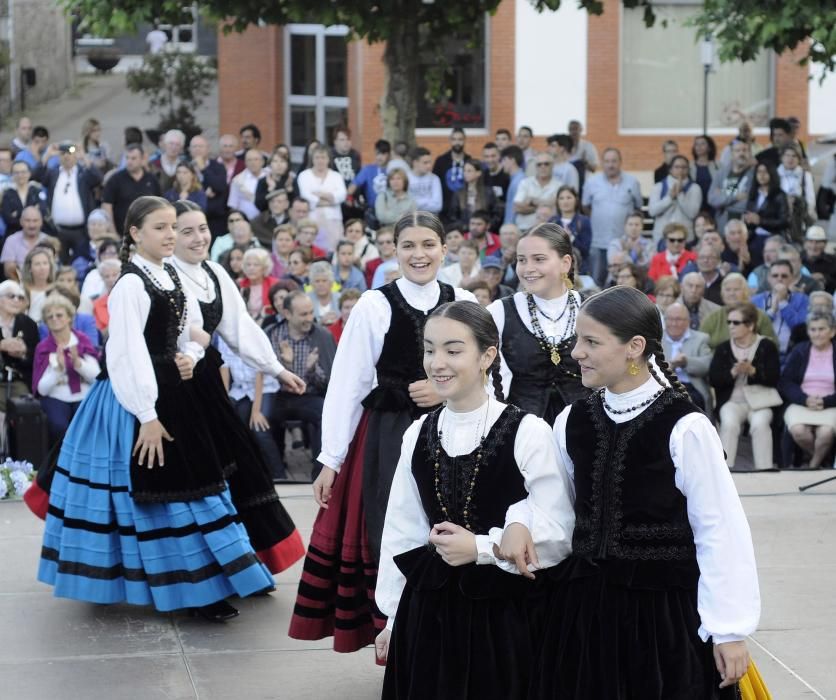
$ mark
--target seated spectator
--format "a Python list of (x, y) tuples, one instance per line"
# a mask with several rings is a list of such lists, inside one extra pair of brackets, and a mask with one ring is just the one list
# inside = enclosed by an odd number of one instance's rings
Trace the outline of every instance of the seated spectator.
[(218, 338), (218, 348), (224, 364), (221, 368), (221, 374), (231, 401), (240, 419), (249, 427), (265, 461), (269, 465), (274, 482), (285, 481), (287, 477), (284, 461), (271, 429), (270, 418), (273, 414), (279, 389), (279, 383), (276, 378), (255, 370), (245, 363), (222, 339)]
[(254, 247), (261, 247), (259, 242), (254, 236), (249, 220), (243, 212), (236, 210), (231, 210), (228, 216), (227, 221), (229, 228), (229, 232), (216, 238), (211, 249), (210, 256), (213, 261), (218, 262), (223, 254), (236, 245), (248, 249)]
[(735, 469), (739, 436), (743, 424), (748, 422), (756, 471), (772, 470), (773, 462), (771, 421), (772, 408), (754, 408), (750, 403), (750, 398), (754, 398), (753, 391), (748, 398), (746, 388), (755, 387), (776, 388), (780, 377), (779, 355), (775, 344), (769, 339), (758, 334), (756, 330), (757, 310), (751, 303), (746, 302), (727, 309), (730, 339), (719, 344), (710, 363), (709, 380), (715, 391), (718, 417), (720, 421), (720, 435), (730, 469)]
[(663, 234), (667, 250), (655, 254), (651, 260), (647, 276), (654, 282), (660, 278), (666, 276), (678, 277), (688, 263), (696, 260), (696, 256), (693, 252), (686, 250), (685, 245), (688, 233), (684, 224), (674, 222), (666, 225)]
[[(663, 321), (665, 311), (669, 306), (677, 301), (681, 294), (681, 287), (676, 277), (668, 275), (660, 277), (655, 283), (654, 294), (657, 307), (662, 315)], [(690, 311), (689, 314), (689, 327), (690, 325)]]
[[(359, 171), (347, 190), (348, 197), (364, 203), (366, 208), (374, 211), (377, 196), (386, 190), (387, 184), (387, 173), (392, 151), (390, 141), (381, 139), (375, 142), (375, 159), (373, 163), (363, 166)], [(406, 172), (406, 168), (401, 168)]]
[(615, 277), (615, 285), (632, 287), (643, 292), (648, 292), (648, 281), (645, 269), (633, 263), (624, 263), (617, 271)]
[(724, 249), (721, 254), (721, 267), (724, 275), (736, 270), (745, 276), (749, 274), (752, 265), (751, 256), (747, 243), (748, 235), (748, 230), (745, 224), (739, 219), (729, 219), (724, 229)]
[(541, 205), (554, 206), (558, 190), (562, 183), (553, 177), (553, 157), (547, 153), (541, 153), (536, 155), (535, 165), (536, 171), (535, 175), (524, 179), (520, 182), (513, 200), (513, 208), (516, 215), (514, 221), (520, 229), (524, 233), (535, 225), (537, 208)]
[(459, 261), (458, 253), (462, 242), (465, 240), (464, 235), (457, 225), (453, 224), (446, 227), (445, 238), (445, 244), (447, 248), (447, 252), (442, 266), (447, 266)]
[(771, 264), (768, 279), (771, 290), (754, 295), (751, 302), (759, 309), (764, 310), (772, 323), (777, 338), (782, 361), (785, 358), (789, 343), (791, 332), (794, 327), (805, 322), (809, 304), (809, 297), (802, 292), (792, 291), (790, 287), (792, 276), (792, 265), (786, 260), (777, 260)]
[(398, 262), (396, 256), (396, 249), (394, 239), (394, 233), (392, 227), (384, 227), (378, 230), (375, 240), (375, 243), (379, 253), (379, 258), (375, 259), (369, 261), (366, 267), (367, 282), (370, 276), (369, 288), (376, 289), (383, 285), (383, 281), (385, 273), (389, 269), (398, 267)]
[(63, 266), (57, 270), (55, 285), (70, 290), (79, 297), (78, 312), (92, 315), (93, 307), (92, 301), (89, 298), (81, 296), (76, 269), (70, 266)]
[(32, 169), (25, 161), (15, 161), (12, 166), (12, 185), (5, 189), (0, 200), (0, 211), (5, 227), (5, 233), (7, 237), (23, 228), (21, 218), (25, 209), (35, 206), (43, 220), (47, 215), (47, 191), (39, 183), (32, 180)]
[(781, 163), (777, 169), (781, 189), (786, 194), (789, 207), (790, 218), (789, 233), (791, 240), (800, 245), (803, 241), (806, 230), (816, 219), (816, 198), (812, 174), (802, 166), (803, 160), (799, 147), (794, 144), (790, 144), (783, 147), (781, 154)]
[(206, 193), (202, 188), (199, 177), (193, 166), (188, 161), (182, 161), (176, 166), (175, 176), (172, 182), (172, 188), (165, 192), (164, 197), (170, 201), (175, 202), (179, 200), (185, 200), (190, 201), (198, 205), (205, 212), (208, 202)]
[(93, 306), (93, 313), (95, 320), (96, 326), (102, 336), (106, 337), (108, 333), (109, 323), (109, 318), (108, 301), (109, 295), (120, 275), (121, 271), (121, 263), (119, 259), (110, 259), (102, 261), (99, 265), (98, 270), (103, 283), (103, 291), (96, 299)]
[(334, 256), (335, 261), (333, 267), (334, 277), (341, 290), (350, 289), (356, 289), (361, 292), (366, 291), (367, 287), (366, 282), (361, 270), (354, 265), (354, 243), (346, 239), (337, 242), (337, 245)]
[(755, 169), (755, 175), (750, 189), (745, 211), (742, 217), (749, 229), (748, 242), (753, 264), (758, 265), (763, 261), (763, 250), (768, 236), (787, 236), (789, 228), (789, 207), (786, 195), (781, 189), (780, 180), (776, 170), (764, 163), (759, 163)]
[(570, 233), (573, 246), (581, 253), (581, 265), (579, 269), (581, 273), (588, 274), (589, 268), (589, 253), (592, 236), (591, 224), (589, 218), (580, 212), (580, 202), (578, 191), (569, 186), (564, 185), (558, 189), (556, 200), (557, 214), (551, 221), (560, 225)]
[(266, 200), (266, 210), (260, 212), (258, 216), (251, 222), (254, 234), (259, 241), (265, 248), (269, 248), (273, 240), (274, 231), (278, 226), (289, 224), (288, 214), (289, 202), (288, 194), (285, 190), (275, 189), (268, 194)]
[(727, 163), (723, 162), (714, 177), (709, 191), (708, 204), (713, 208), (717, 225), (723, 227), (729, 218), (740, 218), (746, 212), (753, 188), (758, 187), (753, 182), (755, 178), (750, 145), (744, 141), (734, 140), (731, 144), (731, 157)]
[(292, 280), (288, 279), (281, 279), (272, 286), (269, 291), (271, 304), (276, 313), (265, 317), (262, 321), (262, 329), (266, 332), (273, 326), (283, 319), (282, 312), (284, 299), (292, 292), (300, 290), (300, 286)]
[(712, 137), (704, 135), (699, 135), (694, 138), (692, 149), (693, 160), (690, 170), (690, 177), (700, 188), (702, 192), (702, 199), (704, 206), (708, 207), (708, 195), (712, 181), (719, 168), (716, 162), (717, 150), (716, 144)]
[(289, 204), (291, 195), (296, 193), (296, 176), (290, 167), (290, 162), (283, 153), (274, 151), (269, 162), (269, 168), (257, 182), (254, 202), (257, 209), (263, 213), (268, 209), (271, 194), (278, 191), (284, 191)]
[[(817, 291), (809, 294), (808, 319), (811, 314), (817, 313), (821, 313), (833, 316), (834, 312), (834, 297), (826, 291)], [(806, 324), (800, 324), (795, 326), (792, 330), (788, 347), (788, 354), (791, 353), (793, 348), (799, 344), (810, 340), (807, 332), (807, 328)]]
[(274, 232), (271, 258), (273, 265), (273, 276), (281, 278), (286, 274), (289, 269), (289, 257), (291, 252), (296, 248), (295, 233), (294, 227), (290, 224), (281, 224), (276, 227)]
[(501, 284), (502, 277), (504, 272), (501, 262), (497, 259), (493, 257), (489, 257), (481, 262), (481, 269), (479, 273), (479, 279), (485, 281), (489, 287), (491, 295), (491, 301), (495, 301), (502, 298), (513, 295), (515, 290), (505, 285)]
[(311, 259), (309, 254), (305, 249), (297, 248), (289, 255), (289, 265), (288, 272), (283, 279), (291, 280), (297, 284), (302, 289), (306, 289), (309, 284), (309, 268), (311, 264)]
[[(723, 305), (705, 317), (699, 326), (699, 330), (708, 334), (710, 347), (714, 349), (721, 343), (729, 339), (727, 316), (730, 307), (750, 301), (750, 291), (742, 275), (738, 273), (731, 273), (723, 279), (721, 290)], [(770, 338), (777, 347), (777, 339), (770, 318), (761, 310), (756, 308), (757, 317), (756, 324), (756, 330), (758, 334)]]
[[(46, 293), (47, 298), (56, 295), (63, 296), (73, 306), (74, 312), (72, 320), (72, 330), (82, 332), (99, 351), (103, 344), (93, 314), (80, 311), (81, 297), (76, 290), (56, 283), (47, 288)], [(41, 321), (38, 326), (40, 340), (46, 339), (48, 332), (47, 324)]]
[(785, 244), (785, 240), (783, 236), (778, 235), (768, 236), (764, 244), (763, 253), (763, 261), (750, 272), (747, 278), (747, 283), (751, 291), (754, 293), (765, 291), (769, 288), (768, 279), (769, 265), (777, 259), (781, 249)]
[(220, 258), (219, 262), (234, 281), (239, 282), (243, 277), (243, 255), (248, 248), (236, 245), (231, 249), (225, 252)]
[(301, 197), (307, 200), (311, 207), (311, 218), (316, 222), (319, 232), (316, 242), (318, 246), (331, 253), (343, 232), (343, 219), (341, 207), (347, 196), (345, 182), (342, 176), (334, 170), (329, 169), (330, 154), (327, 146), (317, 145), (311, 150), (312, 166), (300, 173), (297, 180)]
[(479, 259), (479, 250), (476, 242), (469, 240), (464, 240), (459, 249), (459, 262), (446, 266), (439, 271), (438, 278), (441, 281), (456, 287), (463, 287), (478, 278), (481, 267)]
[(444, 207), (443, 190), (440, 178), (432, 171), (433, 163), (430, 151), (422, 147), (418, 147), (413, 150), (412, 172), (409, 181), (409, 192), (415, 202), (417, 209), (430, 212), (439, 215)]
[(159, 152), (152, 154), (148, 160), (148, 171), (156, 179), (159, 186), (159, 192), (165, 192), (175, 186), (176, 170), (179, 163), (185, 160), (184, 150), (186, 143), (186, 135), (180, 129), (172, 129), (162, 134), (159, 142), (160, 148)]
[(26, 256), (21, 272), (21, 281), (29, 300), (29, 307), (27, 313), (32, 320), (39, 324), (42, 317), (42, 309), (46, 296), (46, 289), (55, 282), (57, 268), (54, 256), (47, 248), (36, 246)]
[(676, 141), (670, 140), (666, 140), (662, 145), (663, 157), (663, 161), (661, 165), (654, 170), (654, 183), (658, 184), (666, 178), (670, 172), (671, 166), (674, 158), (679, 155), (678, 145)]
[(710, 212), (703, 210), (697, 216), (694, 221), (694, 239), (686, 243), (686, 249), (692, 250), (698, 247), (702, 240), (703, 235), (707, 231), (716, 231), (716, 223)]
[(823, 289), (823, 285), (816, 279), (811, 276), (802, 264), (800, 253), (795, 246), (788, 244), (784, 244), (779, 249), (778, 255), (777, 259), (789, 262), (792, 269), (791, 291), (799, 291), (809, 295), (814, 291), (819, 291)]
[[(589, 274), (577, 274), (575, 281), (575, 290), (581, 295), (581, 299), (584, 300), (593, 294), (601, 291), (595, 284), (594, 279)], [(580, 252), (573, 248), (573, 258), (576, 271), (580, 268)]]
[(0, 412), (6, 412), (6, 396), (14, 397), (31, 393), (32, 381), (32, 368), (35, 349), (40, 339), (37, 326), (24, 312), (26, 297), (23, 288), (14, 280), (7, 280), (0, 283), (0, 357), (3, 375), (0, 381), (4, 384), (0, 389)]
[(702, 190), (690, 177), (690, 164), (685, 156), (675, 154), (670, 164), (670, 172), (654, 186), (649, 199), (648, 212), (654, 219), (653, 236), (654, 244), (662, 240), (663, 232), (668, 224), (677, 223), (685, 227), (688, 239), (693, 238), (693, 224), (702, 204)]
[(827, 241), (827, 234), (821, 226), (816, 225), (809, 227), (806, 233), (803, 247), (802, 262), (814, 279), (820, 283), (829, 294), (833, 294), (836, 289), (836, 257), (825, 252)]
[[(353, 264), (365, 274), (367, 271), (367, 264), (372, 261), (379, 259), (379, 251), (366, 234), (364, 222), (360, 219), (350, 219), (345, 223), (344, 238), (354, 244)], [(367, 278), (367, 287), (369, 282)]]
[(500, 248), (492, 254), (502, 264), (503, 274), (501, 283), (513, 289), (517, 289), (519, 285), (519, 279), (516, 274), (517, 252), (517, 246), (521, 235), (518, 227), (514, 224), (503, 224), (500, 229), (499, 234), (499, 238)]
[[(314, 323), (314, 305), (309, 297), (301, 292), (294, 292), (285, 297), (283, 313), (285, 321), (277, 324), (269, 331), (269, 337), (276, 353), (283, 365), (305, 380), (306, 389), (304, 394), (298, 395), (283, 391), (271, 417), (280, 425), (290, 420), (301, 420), (307, 425), (312, 455), (315, 460), (321, 449), (321, 420), (324, 397), (328, 384), (336, 350), (336, 344), (331, 334)], [(317, 476), (318, 469), (315, 461), (312, 466), (312, 479)]]
[(469, 221), (468, 232), (465, 239), (474, 241), (478, 247), (480, 260), (484, 260), (485, 257), (494, 255), (501, 248), (501, 242), (499, 237), (490, 232), (491, 218), (489, 212), (482, 210), (477, 210), (471, 215)]
[(230, 209), (242, 212), (250, 220), (257, 218), (259, 211), (255, 203), (256, 190), (259, 180), (264, 174), (264, 157), (260, 150), (252, 148), (245, 152), (244, 157), (245, 168), (231, 179), (227, 204)]
[(464, 163), (463, 170), (464, 182), (462, 188), (451, 194), (451, 201), (448, 207), (446, 219), (450, 223), (455, 223), (462, 227), (468, 226), (476, 214), (487, 215), (486, 229), (495, 227), (499, 222), (496, 198), (491, 188), (486, 185), (484, 172), (481, 162), (474, 160), (469, 160)]
[(301, 220), (297, 223), (296, 236), (296, 247), (306, 250), (311, 260), (329, 259), (328, 252), (314, 243), (319, 235), (319, 228), (317, 224), (313, 219), (306, 218)]
[(110, 217), (104, 210), (99, 208), (91, 211), (87, 218), (87, 234), (89, 241), (89, 248), (83, 253), (78, 255), (71, 263), (78, 273), (79, 284), (83, 284), (87, 276), (95, 267), (98, 257), (98, 250), (104, 242), (112, 242), (119, 246), (119, 236), (114, 232)]
[(16, 232), (6, 236), (0, 256), (0, 260), (3, 264), (3, 270), (7, 279), (18, 280), (21, 269), (27, 256), (36, 246), (45, 242), (48, 238), (47, 234), (42, 231), (43, 221), (39, 208), (28, 205), (20, 216), (21, 229)]
[(251, 248), (244, 253), (242, 262), (243, 272), (243, 277), (239, 282), (250, 316), (257, 322), (261, 321), (264, 317), (276, 313), (270, 303), (269, 290), (279, 280), (272, 275), (272, 262), (269, 253), (263, 249)]
[(475, 296), (477, 301), (481, 306), (486, 307), (491, 304), (493, 300), (491, 287), (486, 280), (480, 278), (462, 287), (466, 290), (469, 291)]
[(361, 296), (361, 292), (356, 289), (347, 289), (339, 295), (339, 319), (328, 327), (336, 343), (339, 343), (341, 336), (350, 316), (351, 311)]
[(416, 210), (417, 206), (416, 202), (409, 192), (409, 178), (404, 170), (397, 168), (387, 173), (387, 188), (375, 198), (375, 215), (380, 225), (392, 225), (404, 215)]
[(717, 304), (722, 304), (721, 293), (721, 288), (723, 277), (724, 277), (720, 269), (720, 253), (709, 243), (705, 240), (706, 234), (704, 234), (704, 240), (697, 251), (696, 267), (698, 272), (702, 276), (705, 283), (704, 298)]
[(43, 315), (48, 328), (48, 336), (39, 342), (35, 350), (33, 372), (33, 391), (40, 399), (41, 406), (46, 414), (50, 445), (57, 443), (63, 436), (78, 407), (101, 370), (96, 349), (93, 343), (84, 333), (71, 329), (76, 309), (69, 300), (60, 294), (53, 293), (47, 297), (43, 305)]
[(689, 312), (690, 318), (690, 327), (695, 330), (703, 330), (700, 323), (721, 306), (709, 301), (704, 298), (705, 280), (698, 272), (692, 272), (684, 275), (681, 281), (681, 294), (677, 301), (683, 304)]
[(664, 312), (664, 324), (665, 330), (662, 341), (663, 350), (666, 360), (690, 395), (695, 404), (702, 410), (711, 413), (710, 390), (705, 378), (708, 374), (712, 353), (709, 347), (707, 334), (691, 329), (689, 312), (681, 303), (671, 303)]
[(778, 387), (785, 400), (790, 404), (784, 415), (784, 422), (795, 443), (801, 448), (809, 460), (806, 468), (819, 469), (830, 454), (836, 435), (836, 359), (834, 335), (834, 319), (832, 314), (813, 312), (808, 316), (806, 324), (809, 341), (803, 342), (794, 348), (787, 359)]
[(332, 267), (326, 261), (317, 261), (310, 266), (310, 290), (309, 294), (314, 306), (314, 320), (322, 326), (329, 326), (337, 321), (339, 317), (339, 295)]
[(94, 300), (100, 296), (104, 291), (104, 284), (100, 272), (98, 268), (104, 260), (112, 259), (119, 260), (119, 254), (120, 242), (110, 239), (105, 239), (98, 247), (96, 255), (96, 267), (89, 270), (84, 279), (80, 292), (82, 297)]
[(627, 258), (626, 262), (630, 262), (648, 269), (654, 255), (655, 247), (652, 240), (648, 238), (644, 238), (642, 234), (643, 230), (644, 218), (642, 213), (637, 210), (628, 215), (624, 224), (624, 232), (622, 236), (614, 239), (610, 242), (607, 251), (607, 257), (608, 263), (614, 261), (614, 256), (618, 253), (624, 253)]

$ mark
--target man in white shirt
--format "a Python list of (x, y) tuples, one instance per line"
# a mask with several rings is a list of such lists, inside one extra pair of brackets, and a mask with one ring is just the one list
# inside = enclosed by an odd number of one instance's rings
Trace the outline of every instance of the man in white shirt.
[(232, 209), (236, 209), (242, 212), (251, 220), (257, 218), (260, 213), (255, 204), (255, 193), (258, 181), (264, 172), (263, 157), (259, 149), (251, 149), (246, 152), (244, 160), (245, 164), (245, 169), (233, 178), (230, 188), (227, 205)]
[(665, 330), (662, 341), (663, 349), (666, 360), (690, 395), (695, 404), (702, 410), (710, 412), (711, 408), (709, 387), (705, 379), (709, 371), (712, 355), (707, 334), (690, 328), (690, 315), (688, 310), (683, 304), (675, 302), (666, 309), (664, 316)]
[(535, 159), (536, 176), (526, 177), (520, 184), (516, 192), (513, 203), (516, 214), (515, 222), (523, 234), (537, 223), (537, 209), (541, 206), (555, 207), (557, 191), (561, 184), (553, 175), (554, 158), (548, 153), (538, 153)]
[(155, 24), (153, 29), (147, 34), (145, 39), (150, 55), (161, 53), (168, 42), (168, 35)]

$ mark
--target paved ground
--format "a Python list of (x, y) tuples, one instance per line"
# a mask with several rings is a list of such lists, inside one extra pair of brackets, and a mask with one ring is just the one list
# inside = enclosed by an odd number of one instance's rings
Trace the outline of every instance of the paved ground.
[[(42, 525), (18, 502), (0, 502), (0, 679), (0, 698), (18, 700), (189, 700), (270, 700), (311, 699), (372, 700), (379, 696), (382, 670), (374, 666), (370, 648), (357, 655), (339, 655), (330, 651), (328, 641), (304, 643), (288, 639), (286, 632), (300, 570), (299, 565), (277, 577), (278, 591), (270, 596), (240, 602), (241, 616), (225, 626), (212, 625), (178, 614), (163, 615), (129, 606), (97, 606), (52, 598), (50, 589), (35, 580)], [(755, 537), (763, 601), (761, 628), (754, 636), (750, 647), (776, 700), (836, 699), (836, 676), (833, 672), (833, 650), (836, 645), (836, 481), (801, 495), (796, 487), (836, 473), (831, 471), (817, 473), (743, 474), (735, 476)], [(279, 486), (280, 495), (307, 540), (315, 512), (308, 485)]]

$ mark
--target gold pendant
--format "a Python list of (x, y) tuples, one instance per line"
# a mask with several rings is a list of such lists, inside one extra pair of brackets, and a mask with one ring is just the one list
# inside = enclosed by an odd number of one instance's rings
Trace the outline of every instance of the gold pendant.
[(557, 348), (553, 348), (550, 355), (550, 358), (553, 364), (556, 365), (560, 364), (561, 360), (561, 357)]

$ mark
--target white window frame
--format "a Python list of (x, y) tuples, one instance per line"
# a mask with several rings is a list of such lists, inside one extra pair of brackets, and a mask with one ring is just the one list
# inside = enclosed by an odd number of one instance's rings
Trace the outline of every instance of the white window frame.
[[(284, 27), (284, 94), (285, 141), (291, 145), (291, 157), (294, 162), (304, 162), (303, 148), (291, 144), (291, 107), (311, 107), (315, 108), (316, 140), (327, 144), (325, 129), (325, 112), (328, 108), (349, 110), (349, 97), (325, 96), (325, 38), (331, 36), (349, 37), (349, 28), (344, 25), (327, 26), (316, 24), (289, 24)], [(291, 93), (291, 39), (293, 35), (315, 36), (315, 95), (295, 95)]]
[[(160, 24), (159, 29), (166, 31), (170, 31), (172, 39), (165, 45), (164, 49), (169, 52), (196, 53), (198, 44), (198, 12), (196, 3), (185, 4), (182, 10), (191, 12), (192, 20), (191, 25), (183, 24)], [(190, 26), (193, 39), (189, 42), (179, 42), (179, 28), (183, 26)]]

